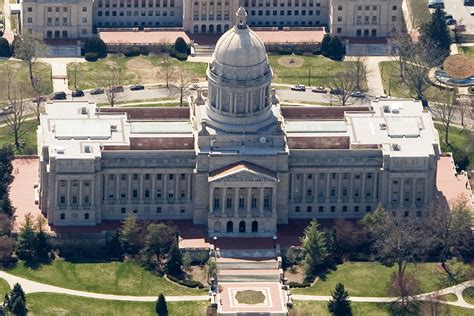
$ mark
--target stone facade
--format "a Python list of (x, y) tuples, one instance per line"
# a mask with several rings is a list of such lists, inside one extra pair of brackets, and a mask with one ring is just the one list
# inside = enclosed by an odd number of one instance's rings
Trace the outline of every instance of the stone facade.
[(21, 27), (22, 31), (38, 36), (43, 39), (70, 39), (89, 38), (93, 33), (92, 29), (93, 19), (92, 14), (93, 10), (92, 6), (93, 0), (72, 0), (58, 1), (36, 0), (23, 0), (21, 3), (22, 7), (21, 22)]
[(437, 161), (439, 157), (439, 140), (429, 112), (424, 110), (420, 102), (409, 100), (374, 100), (370, 105), (357, 107), (281, 107), (270, 86), (272, 73), (262, 41), (247, 26), (245, 9), (238, 9), (236, 25), (219, 39), (207, 71), (208, 89), (200, 90), (190, 98), (190, 108), (97, 108), (93, 103), (74, 101), (48, 103), (37, 132), (40, 156), (40, 207), (47, 215), (48, 223), (58, 226), (95, 226), (106, 220), (123, 220), (129, 212), (142, 219), (165, 220), (192, 220), (195, 224), (207, 226), (209, 234), (231, 236), (271, 236), (276, 233), (277, 224), (285, 224), (290, 219), (308, 219), (361, 218), (381, 203), (397, 216), (426, 216), (433, 202)]

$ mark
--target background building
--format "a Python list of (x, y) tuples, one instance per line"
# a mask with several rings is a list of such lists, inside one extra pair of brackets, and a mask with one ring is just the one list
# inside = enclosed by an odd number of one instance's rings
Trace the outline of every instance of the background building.
[(97, 108), (93, 103), (74, 101), (48, 103), (38, 128), (40, 191), (39, 203), (50, 224), (58, 226), (79, 225), (95, 226), (106, 220), (123, 220), (128, 212), (142, 219), (186, 219), (207, 227), (210, 234), (233, 236), (273, 236), (279, 224), (284, 224), (294, 218), (361, 218), (381, 203), (397, 216), (426, 216), (433, 201), (439, 146), (438, 135), (428, 111), (424, 111), (420, 102), (396, 100), (372, 101), (369, 107), (281, 107), (270, 87), (272, 74), (263, 42), (247, 25), (245, 10), (239, 8), (236, 25), (220, 38), (207, 71), (208, 88), (205, 94), (200, 89), (190, 100), (191, 108)]

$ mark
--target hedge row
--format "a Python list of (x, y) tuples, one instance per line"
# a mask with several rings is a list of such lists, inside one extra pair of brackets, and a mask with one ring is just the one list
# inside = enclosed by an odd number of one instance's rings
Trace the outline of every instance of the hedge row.
[(202, 283), (198, 281), (192, 280), (187, 279), (181, 280), (173, 276), (168, 274), (167, 277), (170, 280), (174, 282), (187, 287), (194, 288), (204, 289), (205, 287)]

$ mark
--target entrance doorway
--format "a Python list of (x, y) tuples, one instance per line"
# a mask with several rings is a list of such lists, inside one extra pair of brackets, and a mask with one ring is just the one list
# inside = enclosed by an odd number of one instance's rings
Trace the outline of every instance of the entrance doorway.
[(245, 233), (246, 231), (246, 225), (245, 221), (241, 221), (239, 224), (239, 233)]
[(228, 221), (227, 223), (226, 230), (227, 233), (232, 233), (233, 231), (233, 223), (232, 221)]
[(251, 227), (251, 231), (254, 232), (258, 232), (258, 223), (257, 221), (253, 221)]

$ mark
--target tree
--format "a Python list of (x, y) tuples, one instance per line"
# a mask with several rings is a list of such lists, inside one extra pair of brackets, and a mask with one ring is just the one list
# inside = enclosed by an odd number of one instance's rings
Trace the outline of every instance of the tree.
[(188, 51), (188, 46), (186, 42), (182, 37), (178, 37), (175, 42), (174, 47), (175, 50), (180, 53), (185, 54), (187, 55)]
[(36, 116), (37, 123), (40, 124), (41, 107), (41, 103), (47, 98), (43, 97), (48, 93), (49, 88), (49, 84), (42, 78), (38, 76), (34, 78), (34, 84), (32, 88), (32, 94), (34, 97), (32, 100), (34, 104), (33, 110)]
[(400, 29), (401, 28), (396, 28), (391, 38), (392, 40), (392, 45), (394, 49), (392, 53), (393, 53), (396, 60), (399, 66), (399, 74), (400, 78), (404, 78), (404, 73), (406, 66), (407, 61), (412, 53), (414, 48), (414, 44), (408, 34)]
[(182, 108), (185, 94), (187, 92), (191, 82), (187, 73), (184, 69), (184, 67), (181, 67), (177, 75), (177, 77), (173, 85), (174, 86), (174, 90), (179, 94), (180, 98), (180, 105)]
[(358, 222), (350, 221), (352, 220), (337, 219), (334, 224), (334, 227), (337, 233), (338, 239), (339, 249), (343, 255), (348, 255), (352, 253), (363, 252), (367, 251), (369, 247), (368, 233), (366, 227)]
[(185, 252), (182, 258), (182, 263), (184, 271), (188, 272), (191, 271), (192, 258), (189, 252)]
[(7, 92), (8, 106), (10, 107), (10, 111), (4, 117), (4, 122), (7, 126), (12, 132), (14, 139), (14, 146), (19, 153), (21, 150), (21, 140), (27, 131), (24, 127), (24, 123), (27, 118), (27, 105), (23, 98), (23, 87), (17, 85), (13, 79), (15, 75), (12, 69), (8, 65), (6, 70), (7, 86), (6, 85)]
[(119, 231), (119, 239), (122, 249), (125, 254), (133, 255), (137, 254), (142, 245), (140, 238), (140, 228), (138, 224), (135, 216), (131, 214), (128, 214), (123, 222), (121, 227)]
[(167, 316), (168, 314), (167, 302), (166, 301), (164, 295), (160, 293), (156, 303), (156, 313), (160, 316)]
[(329, 254), (326, 247), (326, 241), (325, 234), (319, 230), (319, 225), (316, 220), (312, 220), (309, 226), (305, 228), (303, 237), (301, 239), (302, 249), (303, 267), (307, 278), (310, 278), (316, 274), (324, 265), (325, 261)]
[(340, 263), (341, 263), (341, 253), (339, 245), (339, 240), (336, 229), (333, 229), (330, 231), (325, 232), (326, 248), (328, 252), (328, 256), (326, 258), (325, 263), (324, 265), (329, 268), (333, 267)]
[(418, 303), (414, 300), (412, 298), (415, 294), (419, 293), (420, 288), (418, 282), (414, 276), (403, 274), (405, 275), (401, 275), (397, 273), (393, 273), (391, 277), (391, 281), (389, 289), (389, 295), (394, 297), (398, 297), (397, 301), (395, 302), (393, 306), (395, 310), (394, 314), (411, 315), (417, 315), (416, 311), (418, 307)]
[(373, 245), (377, 254), (382, 261), (395, 262), (397, 266), (397, 277), (399, 282), (403, 282), (406, 268), (409, 263), (420, 259), (425, 254), (426, 248), (426, 239), (424, 226), (413, 217), (403, 217), (386, 213), (383, 207), (379, 206), (373, 213), (369, 213), (364, 217), (363, 221), (366, 226), (373, 237)]
[(329, 34), (325, 34), (321, 42), (321, 53), (323, 56), (328, 57), (329, 55), (329, 45), (331, 41), (331, 35)]
[(14, 246), (15, 244), (14, 240), (10, 237), (6, 235), (4, 235), (0, 237), (0, 262), (5, 263), (9, 261), (14, 250)]
[(465, 117), (470, 113), (471, 113), (474, 108), (473, 105), (473, 101), (469, 98), (471, 97), (459, 97), (461, 98), (457, 98), (455, 103), (457, 107), (457, 110), (459, 113), (461, 121), (461, 124), (464, 128), (465, 124)]
[(26, 261), (33, 260), (35, 257), (36, 235), (33, 218), (31, 213), (26, 214), (18, 235), (17, 244), (17, 248), (16, 252), (19, 258)]
[(0, 37), (0, 57), (6, 58), (10, 58), (11, 56), (11, 49), (8, 40), (2, 37)]
[(167, 263), (167, 273), (176, 276), (180, 275), (182, 272), (183, 258), (177, 242), (175, 241), (171, 246), (169, 253), (169, 257)]
[(206, 263), (206, 270), (207, 281), (208, 283), (211, 278), (215, 278), (218, 272), (218, 267), (216, 262), (213, 258), (209, 258), (209, 259)]
[(334, 91), (334, 95), (339, 101), (342, 106), (346, 105), (348, 100), (352, 93), (356, 90), (357, 86), (357, 80), (354, 75), (352, 71), (346, 68), (344, 71), (337, 73), (330, 79), (329, 84), (330, 88)]
[(27, 315), (26, 300), (26, 296), (20, 284), (16, 283), (10, 293), (10, 295), (6, 294), (4, 304), (5, 309), (11, 313), (16, 316), (20, 316)]
[(123, 88), (120, 84), (120, 76), (121, 70), (116, 68), (109, 69), (110, 70), (100, 74), (104, 81), (105, 90), (105, 94), (109, 103), (111, 107), (114, 107), (119, 98), (119, 92), (123, 92)]
[(351, 61), (346, 66), (348, 71), (354, 79), (355, 81), (355, 90), (362, 91), (363, 89), (363, 84), (365, 81), (368, 73), (367, 66), (367, 59), (362, 56), (358, 55), (354, 57), (353, 57)]
[(448, 27), (446, 23), (446, 15), (445, 11), (438, 6), (432, 14), (429, 21), (422, 25), (419, 40), (422, 46), (426, 48), (429, 47), (433, 47), (440, 52), (444, 59), (449, 55), (450, 51), (451, 38), (450, 36)]
[(343, 59), (344, 53), (344, 47), (339, 37), (335, 36), (331, 38), (328, 49), (329, 57), (334, 60), (340, 61)]
[(99, 59), (100, 58), (105, 58), (107, 55), (107, 46), (103, 40), (101, 38), (97, 37), (90, 37), (92, 38), (87, 38), (84, 44), (84, 54), (91, 53), (96, 53)]
[(162, 70), (160, 71), (163, 75), (165, 79), (167, 89), (170, 89), (170, 82), (173, 78), (174, 74), (176, 70), (171, 61), (169, 55), (164, 55), (163, 58), (160, 68)]
[[(11, 223), (10, 217), (14, 214), (15, 210), (11, 203), (9, 196), (9, 186), (13, 180), (12, 172), (13, 170), (12, 160), (14, 155), (13, 150), (11, 146), (4, 146), (0, 148), (0, 199), (1, 205), (0, 205), (2, 213), (8, 215), (8, 217), (6, 220), (7, 223)], [(5, 218), (2, 218), (2, 232), (6, 226), (3, 225)], [(9, 234), (10, 229), (8, 229)]]
[(157, 224), (153, 223), (148, 225), (147, 230), (145, 237), (145, 245), (141, 252), (143, 258), (145, 262), (149, 267), (159, 271), (163, 271), (161, 263), (163, 256), (168, 253), (172, 245), (175, 241), (176, 235), (176, 230), (172, 227), (162, 223)]
[(35, 77), (33, 69), (38, 57), (44, 56), (46, 49), (45, 44), (37, 37), (27, 32), (23, 32), (22, 36), (16, 36), (16, 37), (13, 43), (13, 53), (14, 57), (18, 58), (27, 63), (28, 64), (29, 76), (30, 82), (32, 87), (34, 87), (34, 79)]
[(352, 316), (351, 304), (348, 293), (345, 289), (343, 284), (339, 283), (336, 286), (335, 290), (332, 294), (332, 298), (330, 300), (327, 305), (330, 313), (334, 316)]
[(40, 214), (36, 218), (36, 227), (35, 250), (35, 255), (36, 259), (45, 260), (49, 260), (49, 254), (52, 248), (49, 241), (49, 236), (45, 230), (47, 223), (46, 219)]
[(454, 102), (455, 98), (455, 94), (451, 93), (446, 96), (445, 102), (438, 103), (434, 105), (430, 108), (436, 118), (437, 117), (441, 122), (444, 130), (444, 137), (445, 143), (449, 146), (450, 144), (449, 139), (449, 135), (451, 124), (456, 112), (456, 107)]

